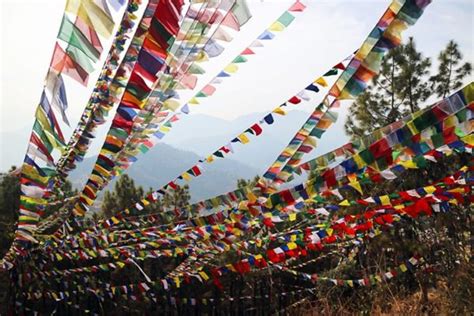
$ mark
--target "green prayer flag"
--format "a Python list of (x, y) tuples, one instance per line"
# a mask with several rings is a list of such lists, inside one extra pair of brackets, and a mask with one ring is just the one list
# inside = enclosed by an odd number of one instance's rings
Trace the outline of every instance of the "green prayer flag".
[(439, 133), (431, 136), (431, 140), (433, 141), (433, 145), (436, 147), (440, 147), (440, 146), (444, 145), (444, 138), (442, 133)]
[(73, 46), (68, 46), (66, 49), (66, 53), (84, 69), (88, 73), (90, 73), (94, 71), (94, 66), (91, 62), (89, 57), (87, 55), (77, 48)]
[(232, 62), (233, 63), (244, 63), (248, 61), (247, 58), (246, 58), (243, 56), (240, 55), (236, 57)]
[(188, 68), (188, 72), (191, 74), (204, 74), (205, 72), (205, 70), (197, 64), (196, 63), (192, 63), (190, 67)]
[(68, 19), (66, 15), (64, 15), (63, 18), (58, 36), (58, 38), (64, 41), (70, 45), (75, 47), (80, 50), (94, 62), (98, 61), (100, 54), (87, 39), (81, 31)]
[(286, 11), (279, 17), (277, 21), (284, 25), (286, 27), (291, 24), (295, 17), (287, 11)]
[(367, 165), (372, 164), (375, 160), (373, 155), (367, 148), (359, 153), (360, 157), (361, 157)]
[(333, 69), (330, 70), (323, 75), (325, 77), (336, 75), (337, 75), (338, 71), (338, 70), (333, 68)]

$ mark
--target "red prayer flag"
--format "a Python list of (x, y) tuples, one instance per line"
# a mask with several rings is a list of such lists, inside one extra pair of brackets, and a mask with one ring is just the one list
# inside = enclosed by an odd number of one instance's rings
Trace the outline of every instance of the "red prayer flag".
[(262, 128), (257, 124), (255, 124), (251, 126), (250, 129), (254, 132), (256, 136), (260, 135), (262, 132)]
[(76, 62), (66, 54), (64, 50), (60, 47), (58, 43), (56, 42), (54, 51), (50, 66), (50, 68), (58, 72), (58, 73), (62, 73), (67, 75), (85, 86), (87, 85), (88, 77), (89, 75), (85, 69), (83, 68)]
[(256, 54), (249, 48), (245, 48), (247, 49), (244, 49), (240, 55), (249, 55)]
[(301, 99), (296, 96), (294, 96), (287, 101), (293, 104), (299, 104), (301, 101)]
[(305, 5), (298, 0), (287, 10), (290, 12), (302, 12), (306, 7)]

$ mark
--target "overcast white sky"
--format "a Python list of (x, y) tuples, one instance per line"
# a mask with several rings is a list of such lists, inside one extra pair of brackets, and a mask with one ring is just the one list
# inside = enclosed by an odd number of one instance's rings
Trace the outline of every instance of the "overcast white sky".
[[(215, 95), (198, 106), (192, 108), (192, 113), (201, 113), (230, 120), (252, 112), (263, 112), (273, 108), (301, 89), (309, 82), (356, 49), (364, 39), (389, 4), (391, 0), (302, 0), (308, 7), (305, 12), (293, 14), (298, 17), (290, 27), (271, 41), (265, 41), (265, 47), (256, 49), (256, 55), (249, 57), (249, 62), (241, 66), (239, 72), (219, 86)], [(22, 159), (33, 120), (34, 111), (39, 100), (43, 82), (50, 60), (64, 8), (65, 0), (1, 0), (1, 80), (0, 171)], [(428, 8), (418, 23), (403, 35), (415, 37), (419, 49), (426, 55), (434, 58), (451, 38), (458, 42), (466, 60), (473, 61), (473, 12), (474, 0), (435, 0)], [(224, 54), (203, 65), (207, 71), (206, 75), (200, 77), (197, 88), (201, 87), (284, 11), (294, 1), (278, 0), (248, 1), (253, 17), (235, 37), (234, 41), (228, 44)], [(85, 88), (72, 81), (67, 81), (67, 91), (70, 107), (68, 114), (72, 123), (77, 122), (87, 100), (97, 74), (91, 77), (89, 87)], [(187, 100), (191, 93), (182, 93), (182, 101)], [(314, 104), (301, 106), (303, 110), (309, 111)], [(11, 150), (19, 152), (13, 156), (4, 153)]]

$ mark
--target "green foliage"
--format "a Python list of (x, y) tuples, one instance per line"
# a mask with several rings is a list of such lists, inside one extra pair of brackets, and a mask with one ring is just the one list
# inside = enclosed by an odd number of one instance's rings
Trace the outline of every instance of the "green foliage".
[[(114, 215), (114, 214), (124, 210), (153, 192), (151, 187), (145, 195), (143, 188), (139, 186), (136, 186), (134, 180), (125, 174), (117, 181), (112, 192), (108, 191), (105, 192), (102, 207), (101, 206), (104, 217), (109, 218)], [(182, 210), (189, 205), (190, 198), (189, 187), (188, 185), (178, 187), (170, 193), (166, 193), (161, 199), (159, 198), (155, 203), (151, 203), (144, 208), (139, 214), (148, 214), (152, 213), (163, 214), (163, 218), (166, 222), (170, 220), (171, 216), (165, 216), (163, 211), (169, 210), (176, 213)]]
[(0, 174), (0, 258), (4, 254), (9, 247), (13, 238), (15, 227), (15, 222), (17, 219), (20, 199), (19, 199), (21, 192), (20, 183), (18, 178), (15, 174), (16, 166), (12, 166), (8, 173), (4, 173)]
[(238, 189), (242, 189), (246, 187), (253, 187), (257, 184), (259, 180), (259, 176), (257, 175), (252, 179), (238, 179), (237, 182), (237, 187)]
[(445, 49), (439, 53), (438, 58), (439, 63), (437, 74), (431, 77), (432, 87), (439, 98), (440, 97), (446, 97), (451, 92), (461, 87), (463, 83), (463, 79), (472, 73), (472, 65), (468, 61), (462, 64), (462, 56), (457, 43), (452, 40), (447, 44)]
[(399, 120), (405, 116), (418, 110), (424, 101), (430, 97), (433, 89), (439, 97), (444, 97), (462, 86), (463, 81), (471, 72), (471, 64), (467, 62), (461, 65), (462, 61), (462, 56), (455, 42), (450, 41), (445, 49), (439, 55), (438, 59), (440, 63), (438, 69), (438, 74), (430, 77), (431, 60), (416, 49), (415, 41), (411, 37), (408, 42), (390, 51), (382, 61), (380, 73), (374, 77), (368, 88), (359, 96), (351, 107), (345, 125), (346, 133), (354, 138), (364, 136), (377, 129)]
[(102, 211), (107, 218), (111, 217), (116, 213), (124, 210), (129, 207), (143, 198), (144, 194), (144, 190), (141, 186), (136, 187), (133, 179), (126, 174), (122, 175), (115, 184), (113, 192), (107, 191), (105, 192), (102, 207)]
[(165, 208), (170, 209), (177, 211), (182, 209), (188, 205), (189, 205), (189, 201), (191, 197), (189, 191), (189, 187), (187, 184), (183, 186), (179, 186), (174, 190), (170, 193), (165, 194), (165, 195), (162, 200)]
[(400, 69), (398, 76), (396, 78), (396, 93), (398, 97), (411, 113), (413, 113), (419, 109), (419, 105), (427, 99), (431, 95), (431, 91), (428, 89), (429, 85), (427, 78), (431, 64), (430, 59), (423, 57), (422, 53), (417, 51), (413, 38), (409, 38), (408, 43), (399, 47), (395, 52), (399, 54), (395, 57)]

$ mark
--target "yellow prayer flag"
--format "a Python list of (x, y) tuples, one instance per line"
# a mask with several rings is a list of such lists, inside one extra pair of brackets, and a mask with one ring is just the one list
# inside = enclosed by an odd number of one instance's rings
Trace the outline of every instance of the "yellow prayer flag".
[(250, 202), (253, 203), (257, 201), (257, 196), (250, 191), (250, 192), (247, 193), (247, 197)]
[(424, 190), (429, 194), (431, 194), (435, 192), (436, 190), (437, 189), (433, 186), (426, 186), (428, 187), (424, 187)]
[(234, 73), (238, 71), (238, 66), (236, 64), (230, 63), (232, 64), (227, 65), (224, 69), (225, 72), (230, 73)]
[(419, 133), (419, 132), (415, 125), (413, 121), (411, 121), (407, 123), (407, 125), (413, 135), (415, 135)]
[(327, 87), (328, 85), (328, 84), (324, 78), (322, 77), (320, 77), (313, 82), (316, 83), (324, 87)]
[(290, 213), (289, 216), (289, 221), (295, 221), (296, 219), (296, 215), (298, 214), (294, 213)]
[(272, 111), (272, 112), (280, 115), (286, 115), (286, 112), (280, 107), (277, 108)]
[(471, 145), (469, 146), (474, 146), (474, 134), (471, 134), (461, 138), (461, 140), (465, 143)]
[(199, 101), (194, 97), (192, 98), (188, 101), (188, 104), (195, 104), (195, 105), (199, 104)]
[(312, 147), (316, 147), (317, 145), (317, 138), (313, 136), (308, 136), (304, 142), (304, 145), (307, 145)]
[(170, 110), (175, 111), (179, 108), (180, 104), (178, 101), (172, 99), (168, 99), (163, 102), (163, 107)]
[(90, 0), (82, 1), (77, 14), (84, 22), (94, 29), (100, 34), (105, 37), (110, 37), (114, 28), (114, 21), (98, 6), (94, 2)]
[(341, 206), (350, 206), (350, 202), (346, 199), (338, 204)]
[(204, 62), (209, 60), (207, 53), (203, 51), (199, 52), (196, 58), (196, 62)]
[(382, 195), (384, 196), (380, 196), (380, 198), (382, 205), (391, 205), (391, 203), (390, 199), (388, 195)]
[(458, 201), (455, 199), (450, 199), (448, 202), (454, 205), (458, 205)]
[(207, 281), (208, 279), (209, 281), (209, 277), (204, 271), (200, 271), (199, 274), (203, 279)]
[(85, 201), (89, 206), (93, 204), (94, 202), (95, 201), (91, 199), (87, 196), (83, 194), (82, 193), (81, 198), (85, 200)]
[(365, 163), (362, 159), (359, 154), (357, 154), (353, 156), (353, 158), (355, 162), (357, 165), (358, 169), (359, 169), (363, 168), (366, 164)]
[(241, 141), (242, 144), (246, 144), (250, 142), (249, 138), (244, 134), (246, 133), (244, 133), (240, 134), (237, 138)]
[(407, 160), (407, 161), (400, 162), (400, 166), (401, 165), (406, 168), (409, 169), (417, 169), (418, 167), (415, 163), (415, 162), (411, 160)]
[(279, 32), (284, 30), (285, 28), (285, 26), (281, 23), (279, 21), (275, 21), (269, 28), (268, 30), (270, 31)]
[(361, 194), (363, 194), (363, 192), (361, 187), (360, 182), (350, 182), (349, 185), (350, 186), (354, 188), (356, 190)]

